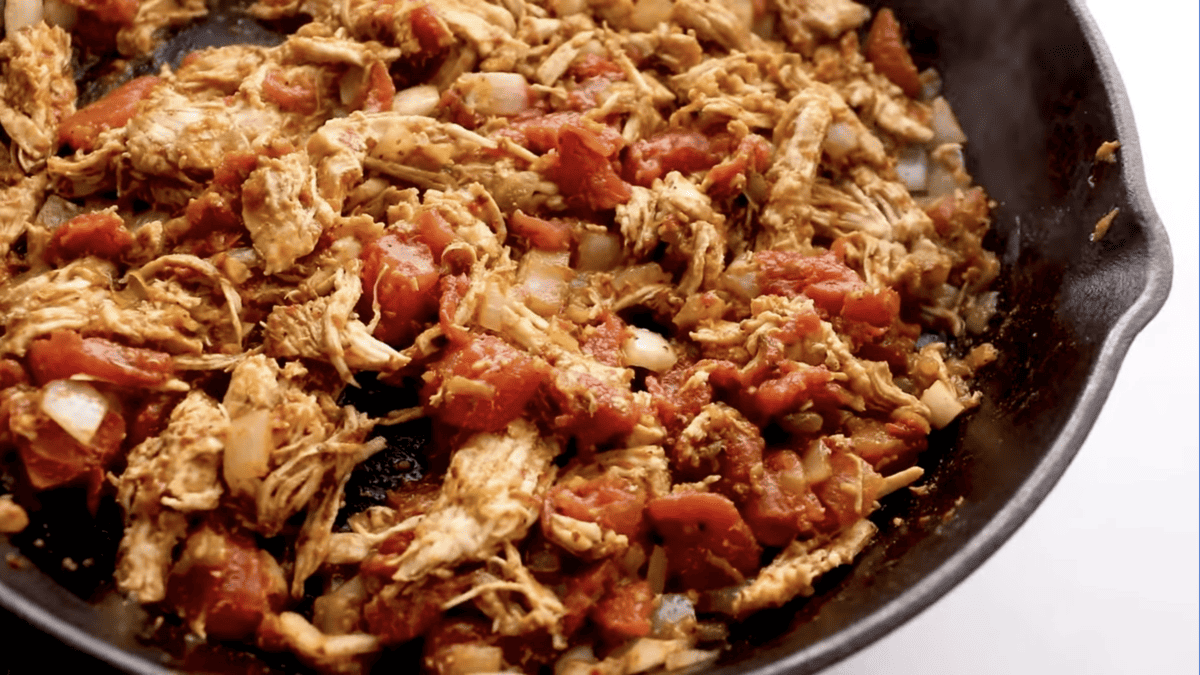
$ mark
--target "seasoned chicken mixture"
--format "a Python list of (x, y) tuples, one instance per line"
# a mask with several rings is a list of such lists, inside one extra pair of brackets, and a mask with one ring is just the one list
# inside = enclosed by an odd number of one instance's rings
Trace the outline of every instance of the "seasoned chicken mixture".
[[(758, 610), (812, 594), (820, 574), (853, 560), (878, 530), (870, 517), (886, 494), (916, 482), (928, 436), (979, 402), (969, 379), (995, 355), (989, 344), (952, 351), (946, 341), (985, 330), (996, 303), (997, 257), (983, 248), (990, 200), (965, 171), (963, 136), (932, 69), (917, 70), (892, 11), (871, 12), (851, 0), (261, 0), (248, 11), (267, 25), (291, 31), (279, 45), (204, 48), (152, 74), (116, 82), (84, 105), (75, 67), (147, 53), (169, 28), (205, 14), (204, 2), (166, 0), (8, 0), (0, 61), (0, 447), (19, 458), (28, 492), (73, 485), (92, 507), (114, 499), (125, 516), (113, 582), (118, 590), (202, 638), (295, 655), (318, 672), (364, 673), (386, 649), (417, 641), (426, 671), (448, 674), (501, 671), (620, 674), (702, 665), (720, 657), (730, 625)], [(2, 497), (0, 531), (24, 528), (25, 510)]]

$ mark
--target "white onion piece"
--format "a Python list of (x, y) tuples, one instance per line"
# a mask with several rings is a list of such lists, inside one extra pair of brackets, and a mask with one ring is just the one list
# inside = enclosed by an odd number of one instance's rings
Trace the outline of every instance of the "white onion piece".
[(496, 285), (489, 285), (481, 302), (478, 319), (480, 325), (489, 330), (497, 332), (501, 331), (504, 326), (504, 314), (509, 301)]
[(651, 615), (651, 635), (655, 637), (666, 638), (676, 637), (674, 628), (682, 628), (685, 622), (695, 621), (696, 615), (692, 601), (685, 594), (662, 594), (659, 604)]
[(910, 192), (920, 192), (926, 190), (928, 171), (928, 155), (922, 147), (916, 146), (910, 146), (899, 153), (896, 169), (897, 174), (901, 182), (907, 187)]
[(591, 666), (597, 662), (593, 649), (589, 644), (574, 646), (566, 651), (556, 660), (554, 667), (555, 675), (572, 675), (577, 672), (586, 673), (591, 672)]
[(339, 82), (339, 94), (340, 100), (343, 105), (349, 105), (360, 93), (365, 83), (366, 77), (366, 72), (365, 68), (358, 66), (350, 66)]
[(107, 399), (91, 385), (81, 381), (64, 379), (50, 382), (43, 390), (41, 402), (42, 411), (61, 426), (70, 436), (85, 446), (90, 443), (108, 411), (109, 407)]
[(942, 380), (937, 380), (923, 393), (920, 399), (922, 403), (930, 408), (930, 424), (935, 428), (940, 429), (946, 426), (965, 409), (953, 391)]
[(936, 146), (946, 143), (965, 143), (967, 138), (956, 118), (949, 104), (944, 98), (939, 96), (931, 102), (932, 114), (931, 125), (934, 135), (931, 144)]
[(77, 21), (77, 11), (76, 7), (60, 0), (45, 0), (43, 7), (44, 17), (47, 23), (60, 27), (69, 32), (73, 29)]
[(830, 125), (824, 140), (823, 149), (831, 158), (839, 160), (844, 158), (859, 145), (857, 134), (849, 124), (842, 122), (836, 122)]
[(673, 8), (673, 0), (636, 0), (630, 19), (631, 23), (637, 31), (652, 31), (659, 23), (666, 22), (669, 18)]
[(440, 95), (436, 87), (432, 85), (418, 85), (397, 92), (393, 100), (392, 112), (403, 115), (430, 116), (436, 109), (440, 100)]
[(6, 30), (6, 35), (11, 35), (22, 28), (36, 24), (43, 20), (44, 12), (42, 0), (6, 0), (4, 15), (4, 23)]
[(522, 260), (519, 277), (519, 287), (523, 293), (527, 307), (544, 316), (550, 316), (561, 311), (566, 299), (573, 274), (568, 265), (569, 260), (567, 252), (552, 252), (535, 249), (529, 251)]
[(938, 198), (953, 194), (958, 185), (953, 174), (945, 167), (939, 163), (935, 162), (931, 162), (928, 168), (926, 179), (926, 191), (928, 196), (932, 198)]
[(671, 281), (671, 277), (656, 263), (647, 263), (626, 268), (613, 277), (613, 286), (620, 294), (655, 284), (663, 284)]
[(598, 232), (585, 230), (580, 236), (578, 247), (578, 261), (577, 268), (581, 271), (605, 271), (613, 269), (621, 259), (621, 240), (618, 234), (611, 232)]
[(832, 476), (833, 470), (830, 461), (831, 452), (828, 446), (819, 440), (811, 443), (802, 458), (802, 464), (805, 479), (809, 485), (815, 485), (822, 482)]
[(259, 479), (268, 472), (270, 454), (273, 448), (269, 410), (257, 409), (239, 416), (231, 421), (229, 434), (223, 456), (223, 472), (226, 482), (234, 493), (255, 496), (258, 490)]
[(471, 675), (475, 673), (499, 673), (503, 664), (503, 656), (502, 649), (498, 646), (472, 643), (449, 644), (434, 655), (433, 660), (439, 665), (438, 672), (442, 675)]
[(627, 365), (646, 368), (655, 372), (663, 372), (670, 369), (679, 359), (666, 338), (650, 330), (635, 327), (630, 329), (630, 335), (622, 344), (622, 351)]
[(501, 115), (508, 116), (515, 115), (529, 108), (531, 104), (531, 90), (525, 78), (520, 73), (500, 72), (487, 72), (485, 73), (466, 73), (459, 78), (456, 86), (462, 89), (464, 103), (473, 110), (486, 115)]

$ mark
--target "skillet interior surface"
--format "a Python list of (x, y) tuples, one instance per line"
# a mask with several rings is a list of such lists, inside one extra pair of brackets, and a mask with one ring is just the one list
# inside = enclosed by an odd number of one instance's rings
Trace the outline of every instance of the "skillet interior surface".
[[(982, 371), (976, 383), (985, 396), (981, 407), (933, 437), (920, 463), (929, 471), (922, 497), (903, 491), (888, 498), (874, 517), (881, 534), (853, 565), (835, 570), (818, 584), (815, 596), (754, 616), (734, 632), (734, 645), (712, 672), (812, 673), (868, 645), (922, 610), (972, 572), (1014, 532), (1046, 495), (1076, 454), (1105, 400), (1130, 342), (1164, 302), (1172, 279), (1168, 240), (1148, 198), (1131, 112), (1111, 58), (1079, 1), (1014, 0), (1010, 1), (887, 0), (901, 17), (919, 67), (936, 66), (943, 76), (945, 92), (966, 131), (968, 169), (997, 203), (990, 246), (1001, 255), (1001, 308), (986, 338), (1000, 350), (1000, 360)], [(98, 605), (81, 600), (96, 590), (98, 582), (71, 584), (71, 576), (47, 563), (45, 570), (0, 565), (0, 605), (72, 646), (129, 673), (158, 674), (174, 669), (215, 672), (284, 672), (295, 668), (292, 662), (265, 663), (222, 649), (204, 650), (185, 662), (138, 640), (143, 613), (114, 601)], [(199, 46), (278, 40), (274, 32), (222, 8), (215, 19), (180, 33), (139, 68), (152, 71)], [(119, 520), (100, 520), (93, 537), (67, 513), (53, 527), (71, 522), (69, 538), (84, 546), (119, 535)], [(1121, 140), (1117, 164), (1096, 163), (1093, 155), (1103, 140)], [(1096, 221), (1115, 207), (1121, 211), (1103, 240), (1089, 241)], [(29, 533), (20, 552), (38, 559), (31, 542), (42, 530)], [(0, 541), (0, 555), (19, 552), (9, 542)]]

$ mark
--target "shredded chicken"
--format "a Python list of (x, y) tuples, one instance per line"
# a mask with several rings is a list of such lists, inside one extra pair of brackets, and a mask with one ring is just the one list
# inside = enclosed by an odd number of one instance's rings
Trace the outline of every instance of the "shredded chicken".
[[(852, 0), (448, 0), (437, 2), (257, 0), (250, 15), (295, 30), (275, 44), (210, 47), (102, 93), (98, 82), (76, 88), (74, 67), (99, 71), (146, 55), (209, 8), (197, 0), (117, 2), (104, 22), (78, 3), (15, 5), (0, 57), (0, 447), (24, 463), (23, 489), (0, 495), (0, 532), (17, 532), (29, 523), (22, 494), (78, 486), (91, 506), (114, 496), (125, 517), (113, 575), (120, 593), (177, 617), (196, 637), (290, 653), (319, 673), (364, 674), (386, 648), (419, 643), (426, 672), (636, 673), (701, 667), (718, 657), (723, 624), (812, 594), (820, 575), (853, 561), (872, 539), (879, 500), (920, 478), (927, 439), (981, 403), (971, 378), (996, 355), (980, 338), (997, 308), (998, 257), (984, 248), (991, 202), (967, 170), (970, 146), (928, 73), (918, 76), (902, 42), (860, 47), (858, 35), (872, 12)], [(711, 616), (697, 599), (729, 599)], [(1115, 141), (1100, 148), (1096, 161), (1112, 161)]]

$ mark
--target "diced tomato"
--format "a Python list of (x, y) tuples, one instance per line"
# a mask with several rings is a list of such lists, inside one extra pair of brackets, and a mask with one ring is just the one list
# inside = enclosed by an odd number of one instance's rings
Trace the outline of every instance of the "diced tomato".
[(741, 583), (758, 569), (761, 550), (753, 534), (729, 498), (715, 493), (684, 492), (652, 499), (647, 505), (646, 514), (653, 527), (663, 539), (668, 561), (668, 573), (688, 589), (707, 590)]
[(164, 384), (173, 374), (173, 362), (169, 354), (149, 349), (129, 347), (98, 337), (82, 338), (73, 331), (62, 330), (51, 333), (47, 338), (39, 338), (31, 343), (28, 355), (30, 369), (36, 381), (42, 384), (58, 379), (65, 379), (77, 374), (84, 374), (122, 386), (131, 387), (152, 387)]
[(124, 419), (117, 411), (111, 410), (106, 414), (89, 443), (83, 444), (70, 435), (57, 423), (35, 408), (35, 402), (26, 398), (9, 400), (10, 415), (34, 421), (31, 429), (13, 429), (17, 448), (31, 485), (36, 491), (82, 482), (88, 485), (88, 505), (94, 513), (98, 506), (101, 487), (105, 485), (105, 472), (120, 453), (120, 449), (126, 433)]
[[(817, 525), (825, 520), (825, 509), (809, 486), (803, 482), (803, 472), (799, 458), (794, 451), (782, 450), (769, 454), (764, 461), (764, 471), (760, 485), (760, 490), (754, 493), (742, 509), (743, 516), (759, 542), (766, 546), (783, 547), (799, 535), (809, 535), (815, 533)], [(789, 481), (785, 476), (789, 474), (793, 478)]]
[(558, 414), (553, 421), (554, 427), (569, 437), (573, 437), (581, 448), (589, 448), (627, 435), (632, 432), (642, 412), (628, 388), (611, 385), (585, 372), (561, 368), (554, 371), (549, 389), (549, 399)]
[[(544, 362), (514, 348), (499, 338), (485, 335), (476, 337), (463, 345), (454, 347), (440, 360), (432, 365), (422, 396), (426, 406), (436, 418), (448, 424), (478, 431), (499, 431), (519, 416), (547, 376), (547, 366)], [(441, 402), (434, 404), (430, 399), (439, 389), (443, 389)]]
[(358, 109), (369, 113), (391, 111), (396, 91), (395, 85), (386, 66), (378, 61), (371, 64), (368, 68), (360, 90), (348, 105), (352, 109)]
[(833, 251), (815, 256), (806, 256), (796, 251), (757, 251), (753, 257), (758, 266), (758, 279), (762, 293), (792, 296), (803, 294), (812, 299), (814, 304), (832, 316), (841, 316), (850, 321), (864, 322), (876, 327), (887, 327), (898, 318), (900, 307), (900, 296), (892, 289), (870, 290), (856, 272), (845, 265)]
[(170, 414), (180, 399), (178, 394), (172, 393), (151, 393), (139, 402), (128, 424), (128, 435), (126, 439), (126, 447), (134, 447), (146, 439), (159, 435), (166, 427)]
[(769, 167), (772, 151), (771, 144), (764, 138), (756, 134), (748, 134), (740, 142), (732, 156), (712, 167), (707, 175), (708, 191), (713, 197), (720, 198), (731, 197), (745, 190), (749, 174), (761, 174)]
[(549, 159), (544, 174), (559, 185), (565, 195), (576, 204), (595, 210), (606, 210), (628, 201), (632, 194), (630, 186), (620, 177), (613, 165), (624, 141), (619, 132), (610, 127), (587, 122), (577, 113), (555, 113), (515, 120), (503, 133), (518, 139), (531, 150), (548, 153)]
[(718, 158), (707, 136), (692, 130), (671, 130), (636, 142), (630, 147), (624, 163), (624, 178), (631, 183), (649, 188), (654, 180), (674, 171), (686, 173), (707, 169), (717, 164)]
[(122, 25), (128, 25), (133, 23), (140, 5), (139, 0), (68, 0), (67, 4), (74, 6), (92, 13), (105, 22)]
[(560, 219), (547, 220), (526, 214), (517, 209), (509, 218), (509, 225), (513, 233), (525, 238), (536, 248), (548, 251), (569, 251), (573, 236), (573, 230), (570, 224)]
[(583, 624), (591, 610), (606, 593), (619, 573), (612, 559), (606, 558), (585, 569), (582, 573), (568, 578), (563, 601), (565, 612), (562, 621), (564, 634), (569, 636), (576, 632)]
[(381, 341), (397, 346), (411, 340), (421, 331), (425, 323), (436, 315), (438, 304), (438, 284), (440, 277), (429, 246), (419, 241), (406, 241), (398, 234), (388, 233), (366, 245), (360, 255), (364, 263), (362, 271), (363, 294), (360, 303), (360, 312), (366, 314), (375, 299), (379, 301), (381, 317), (373, 335)]
[(829, 478), (814, 486), (813, 490), (826, 510), (826, 518), (821, 527), (826, 531), (836, 531), (847, 527), (871, 512), (882, 480), (881, 476), (865, 461), (847, 452), (835, 451), (829, 458), (834, 474)]
[(320, 103), (320, 95), (317, 82), (308, 71), (296, 71), (289, 75), (279, 68), (271, 68), (263, 79), (262, 94), (265, 99), (274, 104), (283, 111), (303, 115), (311, 115), (318, 110)]
[(568, 74), (576, 80), (576, 84), (570, 88), (566, 104), (570, 110), (585, 111), (591, 109), (602, 103), (604, 94), (613, 82), (626, 79), (625, 71), (617, 64), (601, 56), (589, 53), (576, 58), (568, 69)]
[(418, 233), (417, 237), (429, 247), (436, 262), (440, 263), (442, 254), (446, 247), (455, 241), (456, 236), (449, 222), (435, 209), (427, 209), (418, 213), (415, 218)]
[[(811, 366), (793, 361), (788, 361), (780, 364), (778, 376), (764, 381), (750, 391), (745, 392), (745, 401), (739, 408), (746, 408), (751, 418), (761, 422), (795, 411), (804, 403), (816, 399), (828, 399), (831, 395), (836, 397), (841, 390), (834, 383), (830, 389), (833, 378), (832, 374), (824, 365)], [(845, 402), (838, 398), (834, 398), (835, 403)]]
[(453, 44), (454, 36), (429, 4), (424, 4), (413, 9), (409, 15), (409, 20), (412, 31), (418, 42), (422, 52), (428, 53), (440, 50)]
[(277, 612), (282, 608), (286, 597), (286, 585), (279, 567), (270, 554), (259, 548), (251, 536), (241, 532), (229, 532), (205, 525), (189, 536), (180, 560), (172, 569), (167, 584), (167, 598), (185, 619), (194, 624), (201, 622), (207, 635), (220, 640), (242, 640), (253, 636), (265, 615)]
[(440, 326), (451, 343), (462, 344), (469, 340), (470, 336), (464, 327), (456, 323), (454, 318), (461, 300), (470, 289), (470, 278), (466, 274), (451, 276), (444, 276), (439, 283), (440, 296), (438, 313)]
[(671, 369), (659, 376), (647, 376), (646, 381), (647, 390), (651, 395), (658, 418), (675, 437), (699, 412), (702, 408), (713, 400), (713, 387), (704, 379), (687, 386), (696, 372), (696, 365), (685, 359), (681, 359)]
[(876, 14), (868, 34), (865, 45), (865, 56), (877, 70), (902, 89), (907, 96), (914, 98), (920, 94), (921, 84), (916, 66), (903, 43), (900, 26), (891, 8), (882, 8)]
[(418, 589), (404, 588), (399, 584), (389, 584), (371, 598), (363, 608), (363, 616), (367, 631), (379, 637), (384, 644), (390, 646), (406, 642), (424, 634), (438, 624), (443, 615), (442, 604), (458, 595), (470, 585), (471, 576), (461, 576), (443, 580), (434, 578)]
[(582, 118), (580, 114), (575, 112), (556, 112), (548, 114), (519, 117), (511, 121), (507, 127), (497, 133), (509, 137), (536, 153), (545, 153), (557, 147), (559, 130), (567, 123), (579, 123)]
[(634, 194), (613, 168), (611, 161), (623, 143), (618, 133), (605, 127), (607, 131), (599, 133), (580, 124), (563, 124), (558, 131), (558, 155), (546, 170), (546, 176), (558, 184), (567, 197), (596, 211), (611, 209), (627, 202)]
[(981, 187), (976, 186), (964, 191), (959, 191), (941, 198), (925, 209), (938, 232), (941, 236), (949, 236), (958, 231), (977, 232), (988, 223), (988, 197)]
[(47, 256), (51, 261), (60, 262), (91, 255), (107, 259), (115, 259), (130, 249), (135, 241), (133, 235), (125, 226), (120, 216), (108, 211), (80, 214), (63, 223), (54, 230), (47, 248)]
[(65, 143), (77, 150), (92, 151), (100, 133), (106, 130), (123, 127), (136, 113), (139, 104), (161, 80), (157, 77), (146, 76), (134, 79), (115, 89), (103, 98), (77, 111), (63, 120), (58, 129), (60, 143)]
[(16, 385), (28, 383), (29, 379), (24, 367), (19, 361), (9, 358), (2, 358), (0, 361), (0, 391)]
[(601, 637), (609, 644), (617, 645), (634, 638), (647, 636), (652, 628), (650, 618), (654, 608), (655, 595), (645, 579), (614, 584), (609, 592), (595, 606), (589, 614), (599, 629)]
[(258, 154), (251, 152), (235, 152), (224, 155), (220, 163), (214, 172), (213, 186), (227, 190), (234, 190), (240, 188), (253, 170), (257, 167), (258, 159)]
[(544, 507), (547, 513), (558, 513), (579, 520), (597, 523), (620, 534), (632, 537), (639, 535), (643, 528), (643, 512), (646, 501), (646, 495), (643, 489), (625, 478), (607, 474), (591, 480), (576, 480), (557, 485), (548, 492)]
[(581, 348), (584, 353), (600, 363), (615, 367), (623, 367), (624, 359), (622, 348), (623, 343), (630, 335), (629, 327), (621, 319), (611, 312), (606, 312), (602, 315), (601, 323), (588, 333), (581, 344)]
[(617, 64), (611, 60), (593, 53), (587, 53), (576, 58), (567, 69), (569, 74), (579, 80), (597, 77), (610, 77), (614, 79), (624, 79), (625, 71)]

